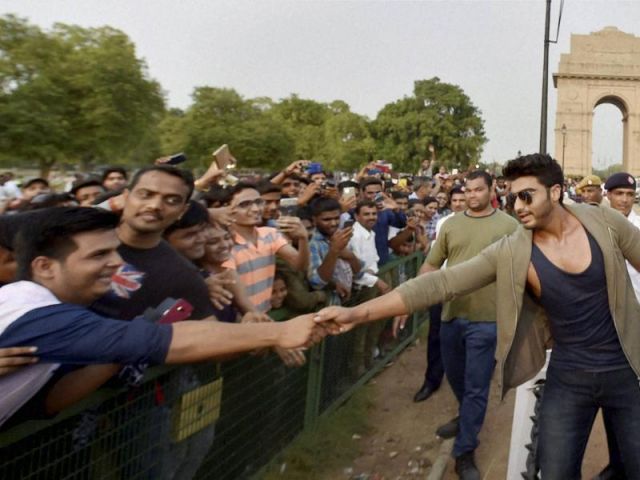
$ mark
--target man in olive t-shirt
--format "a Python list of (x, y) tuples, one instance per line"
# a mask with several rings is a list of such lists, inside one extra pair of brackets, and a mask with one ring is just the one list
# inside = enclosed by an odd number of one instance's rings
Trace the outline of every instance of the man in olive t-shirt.
[[(438, 429), (438, 435), (445, 437), (457, 435), (452, 453), (456, 460), (456, 471), (462, 479), (480, 478), (473, 457), (473, 453), (478, 444), (478, 436), (485, 416), (491, 379), (495, 364), (496, 333), (495, 283), (444, 304), (440, 334), (442, 356), (446, 375), (459, 403), (459, 418)], [(491, 206), (490, 197), (492, 180), (490, 175), (483, 171), (473, 171), (467, 178), (465, 189), (467, 209), (455, 215), (444, 223), (420, 273), (438, 270), (446, 260), (448, 268), (474, 257), (486, 247), (516, 229), (518, 224), (516, 220)]]

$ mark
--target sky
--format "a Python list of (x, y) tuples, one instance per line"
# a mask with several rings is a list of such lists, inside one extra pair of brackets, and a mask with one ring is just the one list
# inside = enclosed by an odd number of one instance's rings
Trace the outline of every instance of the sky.
[[(539, 139), (545, 9), (545, 0), (391, 1), (179, 0), (0, 0), (0, 14), (15, 13), (48, 30), (56, 21), (90, 27), (108, 25), (124, 31), (136, 45), (138, 55), (146, 60), (150, 75), (161, 83), (170, 107), (187, 108), (195, 86), (231, 87), (247, 98), (263, 96), (279, 99), (294, 94), (326, 103), (339, 98), (347, 102), (353, 111), (373, 119), (384, 105), (411, 94), (414, 80), (439, 77), (441, 81), (459, 85), (482, 112), (487, 140), (482, 157), (483, 162), (504, 162), (517, 154), (538, 151)], [(588, 34), (609, 26), (640, 36), (640, 1), (612, 1), (565, 0), (558, 42), (550, 45), (549, 64), (550, 75), (557, 70), (561, 53), (569, 53), (570, 34)], [(596, 109), (594, 120), (594, 166), (598, 168), (620, 162), (622, 147), (621, 113), (614, 106), (602, 105)], [(554, 153), (556, 92), (549, 78), (548, 151)], [(551, 39), (555, 38), (560, 0), (552, 0)]]

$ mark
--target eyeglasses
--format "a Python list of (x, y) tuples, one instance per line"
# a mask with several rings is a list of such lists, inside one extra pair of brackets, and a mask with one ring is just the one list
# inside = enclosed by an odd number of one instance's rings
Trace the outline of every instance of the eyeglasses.
[(522, 201), (527, 205), (531, 205), (533, 201), (533, 196), (529, 190), (523, 190), (517, 193), (510, 193), (509, 196), (509, 203), (513, 204), (516, 203), (516, 198), (518, 198)]
[(255, 198), (257, 199), (250, 200), (246, 200), (242, 201), (235, 205), (237, 208), (244, 209), (248, 209), (252, 207), (254, 205), (258, 207), (259, 208), (263, 208), (265, 204), (265, 201), (261, 198)]

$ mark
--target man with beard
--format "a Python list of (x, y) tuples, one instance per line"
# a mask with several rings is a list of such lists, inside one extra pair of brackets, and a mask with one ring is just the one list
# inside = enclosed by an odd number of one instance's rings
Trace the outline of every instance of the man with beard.
[(542, 478), (546, 480), (579, 479), (585, 449), (597, 411), (601, 408), (606, 428), (617, 439), (622, 463), (619, 475), (640, 479), (640, 390), (637, 385), (640, 371), (640, 307), (627, 274), (624, 259), (640, 269), (640, 231), (623, 217), (610, 209), (577, 204), (562, 205), (563, 175), (560, 165), (548, 155), (532, 154), (509, 161), (503, 171), (516, 198), (514, 208), (523, 228), (491, 245), (467, 261), (449, 268), (417, 277), (388, 294), (353, 308), (330, 307), (319, 312), (315, 321), (328, 323), (334, 332), (345, 331), (358, 324), (422, 309), (433, 303), (458, 297), (496, 282), (497, 321), (500, 326), (496, 355), (499, 367), (499, 382), (503, 397), (508, 390), (533, 378), (545, 364), (547, 348), (553, 343), (539, 417), (538, 458)]

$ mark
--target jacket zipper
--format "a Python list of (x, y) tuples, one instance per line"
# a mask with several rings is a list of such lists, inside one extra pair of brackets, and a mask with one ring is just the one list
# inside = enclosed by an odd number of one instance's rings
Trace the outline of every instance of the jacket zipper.
[[(612, 318), (618, 339), (626, 359), (629, 365), (632, 369), (638, 378), (640, 383), (640, 376), (636, 370), (629, 357), (625, 349), (624, 342), (622, 341), (616, 321), (615, 312), (614, 313), (615, 308), (610, 312)], [(608, 231), (611, 243), (615, 250), (615, 242), (614, 242), (610, 226), (607, 226)]]

